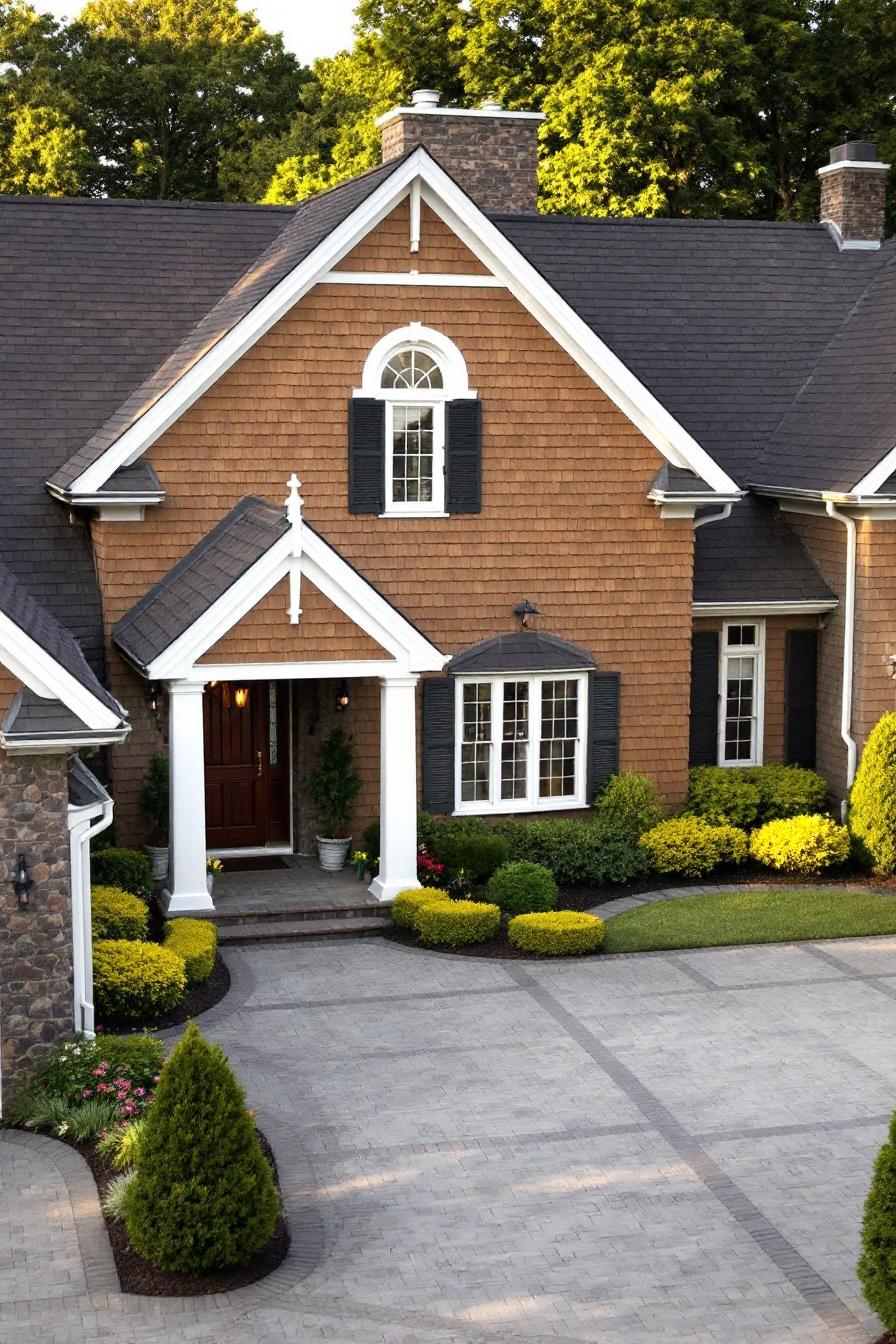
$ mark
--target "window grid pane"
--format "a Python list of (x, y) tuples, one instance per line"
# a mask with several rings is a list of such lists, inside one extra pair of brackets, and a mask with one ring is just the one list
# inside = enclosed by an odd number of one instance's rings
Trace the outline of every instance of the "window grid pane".
[(399, 351), (388, 361), (382, 376), (382, 387), (387, 388), (443, 388), (442, 372), (436, 361), (426, 352), (412, 348)]
[(488, 802), (490, 795), (491, 756), (492, 747), (490, 742), (466, 742), (462, 744), (461, 765), (461, 801), (466, 802)]
[(756, 664), (755, 657), (738, 656), (727, 658), (725, 683), (724, 760), (729, 761), (748, 761), (753, 758), (756, 726), (754, 688)]
[(491, 742), (491, 683), (487, 682), (465, 684), (463, 690), (463, 742)]
[(434, 408), (430, 406), (397, 405), (393, 407), (392, 456), (392, 498), (395, 503), (431, 503), (433, 498)]
[(573, 679), (545, 681), (542, 685), (542, 700), (541, 713), (542, 727), (539, 763), (539, 797), (544, 798), (574, 796), (576, 791), (576, 766), (578, 727), (578, 681)]

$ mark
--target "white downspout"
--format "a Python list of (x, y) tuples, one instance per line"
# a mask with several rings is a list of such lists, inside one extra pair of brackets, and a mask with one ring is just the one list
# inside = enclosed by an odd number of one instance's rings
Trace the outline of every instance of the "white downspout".
[[(826, 512), (831, 518), (841, 521), (847, 529), (846, 568), (845, 579), (843, 660), (841, 710), (841, 736), (847, 748), (847, 793), (852, 784), (856, 773), (857, 753), (857, 744), (851, 732), (853, 685), (856, 581), (856, 519), (838, 511), (832, 500), (826, 500)], [(842, 820), (846, 820), (847, 802), (845, 797), (841, 805)]]
[(92, 928), (90, 877), (90, 840), (109, 826), (113, 819), (113, 805), (111, 800), (102, 804), (100, 815), (96, 816), (97, 808), (92, 808), (79, 819), (70, 818), (70, 838), (74, 1003), (75, 1030), (92, 1037), (94, 1033), (93, 1005)]
[(731, 501), (722, 506), (719, 512), (700, 518), (694, 517), (693, 524), (694, 529), (706, 524), (718, 521), (724, 521), (730, 516), (733, 505)]

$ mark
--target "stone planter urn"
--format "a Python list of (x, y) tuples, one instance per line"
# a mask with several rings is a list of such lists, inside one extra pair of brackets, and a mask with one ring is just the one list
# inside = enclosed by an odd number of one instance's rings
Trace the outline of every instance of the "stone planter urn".
[(151, 860), (153, 879), (156, 884), (163, 884), (167, 878), (169, 863), (169, 846), (158, 846), (144, 845), (143, 848)]
[(343, 838), (329, 838), (318, 836), (316, 838), (320, 865), (323, 870), (332, 872), (339, 871), (345, 866), (347, 855), (351, 842), (351, 837)]

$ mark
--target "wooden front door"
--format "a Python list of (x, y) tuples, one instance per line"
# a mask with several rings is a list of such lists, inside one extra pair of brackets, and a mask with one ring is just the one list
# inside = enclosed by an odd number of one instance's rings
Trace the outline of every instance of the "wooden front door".
[(206, 821), (206, 844), (211, 849), (254, 847), (289, 840), (288, 684), (258, 682), (220, 683), (208, 687), (203, 697), (204, 710)]

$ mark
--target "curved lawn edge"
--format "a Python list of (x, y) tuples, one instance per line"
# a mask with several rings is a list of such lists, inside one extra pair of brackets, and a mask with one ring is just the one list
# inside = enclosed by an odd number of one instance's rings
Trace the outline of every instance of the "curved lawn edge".
[(820, 885), (772, 885), (751, 883), (666, 889), (603, 903), (590, 911), (608, 922), (602, 955), (627, 955), (644, 952), (834, 940), (844, 938), (889, 936), (896, 934), (896, 893), (873, 888)]

